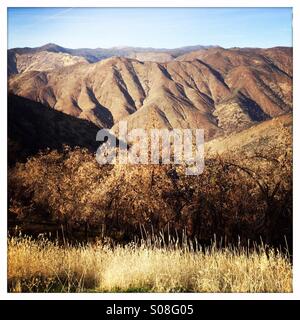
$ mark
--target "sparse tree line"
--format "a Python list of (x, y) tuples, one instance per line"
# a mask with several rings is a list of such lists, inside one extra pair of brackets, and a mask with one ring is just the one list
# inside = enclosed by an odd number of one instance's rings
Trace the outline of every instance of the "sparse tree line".
[(172, 165), (111, 165), (99, 166), (93, 153), (81, 148), (70, 149), (67, 146), (63, 152), (53, 151), (42, 152), (28, 159), (26, 163), (19, 163), (9, 170), (8, 184), (9, 188), (9, 216), (21, 224), (25, 221), (51, 222), (57, 225), (58, 230), (63, 230), (65, 237), (72, 237), (78, 230), (86, 239), (103, 235), (121, 241), (128, 241), (141, 234), (141, 228), (145, 234), (167, 232), (172, 235), (181, 234), (182, 230), (190, 237), (196, 237), (203, 242), (210, 241), (214, 236), (232, 239), (263, 241), (272, 244), (283, 244), (285, 240), (291, 244), (292, 234), (292, 147), (290, 135), (282, 127), (282, 132), (278, 135), (276, 143), (271, 146), (264, 146), (263, 151), (240, 152), (232, 152), (228, 155), (207, 155), (203, 174), (196, 176), (185, 176), (183, 167)]

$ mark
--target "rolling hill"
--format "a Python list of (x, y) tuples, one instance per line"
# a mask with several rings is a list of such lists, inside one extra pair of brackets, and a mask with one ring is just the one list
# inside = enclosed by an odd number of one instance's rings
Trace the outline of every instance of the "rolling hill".
[[(84, 62), (77, 56), (72, 58), (70, 63), (64, 63), (56, 55), (64, 58), (70, 55), (69, 50), (49, 44), (46, 49), (12, 49), (15, 54), (26, 55), (41, 55), (44, 59), (39, 59), (21, 69), (21, 73), (9, 77), (9, 92), (41, 103), (47, 106), (75, 117), (92, 121), (96, 126), (110, 128), (117, 124), (120, 120), (127, 120), (130, 128), (204, 128), (208, 139), (247, 128), (255, 124), (292, 111), (292, 49), (280, 47), (268, 49), (225, 49), (218, 47), (206, 48), (208, 47), (193, 48), (194, 51), (183, 52), (168, 50), (154, 52), (165, 58), (170, 54), (174, 58), (167, 62), (141, 61), (137, 59), (115, 56), (93, 63)], [(50, 54), (56, 56), (48, 66), (45, 57)], [(114, 48), (115, 52), (132, 52), (127, 48)], [(145, 49), (140, 55), (152, 55)]]

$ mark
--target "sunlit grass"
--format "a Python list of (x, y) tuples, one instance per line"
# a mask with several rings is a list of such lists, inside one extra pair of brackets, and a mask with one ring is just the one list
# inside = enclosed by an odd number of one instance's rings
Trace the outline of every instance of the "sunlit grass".
[(111, 246), (100, 244), (93, 244), (75, 246), (67, 245), (62, 246), (42, 238), (36, 240), (26, 237), (11, 237), (8, 241), (8, 291), (13, 292), (159, 292), (292, 292), (292, 267), (288, 257), (274, 249), (267, 249), (262, 246), (253, 251), (240, 248), (234, 249), (218, 249), (214, 246), (205, 250), (197, 249), (193, 251), (189, 245), (177, 246), (174, 242), (167, 246), (159, 246), (154, 243), (145, 242), (140, 245), (132, 243), (124, 246), (118, 245)]

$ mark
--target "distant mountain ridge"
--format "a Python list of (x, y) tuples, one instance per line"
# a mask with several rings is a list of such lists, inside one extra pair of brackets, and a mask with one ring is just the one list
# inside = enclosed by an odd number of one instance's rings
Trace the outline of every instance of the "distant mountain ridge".
[[(17, 73), (14, 64), (14, 60), (17, 54), (21, 55), (28, 54), (33, 54), (44, 51), (58, 53), (62, 53), (69, 54), (73, 56), (77, 56), (85, 58), (87, 61), (92, 63), (115, 56), (133, 58), (137, 55), (139, 56), (139, 59), (143, 61), (143, 53), (147, 53), (151, 53), (155, 60), (155, 54), (159, 56), (159, 62), (169, 61), (183, 54), (196, 50), (207, 49), (211, 48), (215, 48), (218, 46), (205, 46), (201, 45), (189, 46), (179, 48), (171, 49), (158, 48), (126, 47), (98, 48), (93, 49), (87, 48), (71, 49), (62, 47), (53, 43), (49, 43), (39, 47), (30, 48), (30, 47), (17, 48), (13, 48), (8, 50), (8, 55), (9, 67), (11, 71), (9, 74), (13, 74)], [(165, 59), (160, 58), (163, 53), (165, 55)], [(147, 56), (145, 59), (147, 60)]]

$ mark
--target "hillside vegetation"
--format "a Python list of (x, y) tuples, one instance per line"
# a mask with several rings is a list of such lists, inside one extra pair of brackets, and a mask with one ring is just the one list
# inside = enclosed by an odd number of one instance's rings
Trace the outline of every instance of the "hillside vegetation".
[[(96, 162), (94, 154), (85, 149), (75, 148), (66, 148), (62, 151), (47, 151), (31, 157), (24, 163), (19, 163), (9, 171), (9, 179), (10, 219), (24, 226), (42, 223), (42, 231), (63, 229), (66, 237), (75, 237), (76, 233), (87, 239), (103, 233), (107, 236), (123, 241), (133, 240), (135, 235), (140, 235), (141, 224), (147, 231), (155, 230), (156, 233), (168, 230), (173, 234), (178, 230), (185, 229), (189, 237), (196, 237), (202, 241), (210, 241), (216, 233), (219, 237), (226, 237), (232, 241), (240, 237), (246, 244), (249, 239), (258, 241), (262, 238), (265, 242), (278, 245), (292, 242), (292, 157), (291, 128), (277, 121), (277, 134), (272, 135), (273, 144), (269, 143), (260, 148), (257, 142), (250, 148), (236, 148), (222, 154), (206, 154), (204, 173), (198, 176), (186, 176), (184, 167), (176, 165), (100, 165)], [(269, 138), (261, 135), (262, 140)]]

